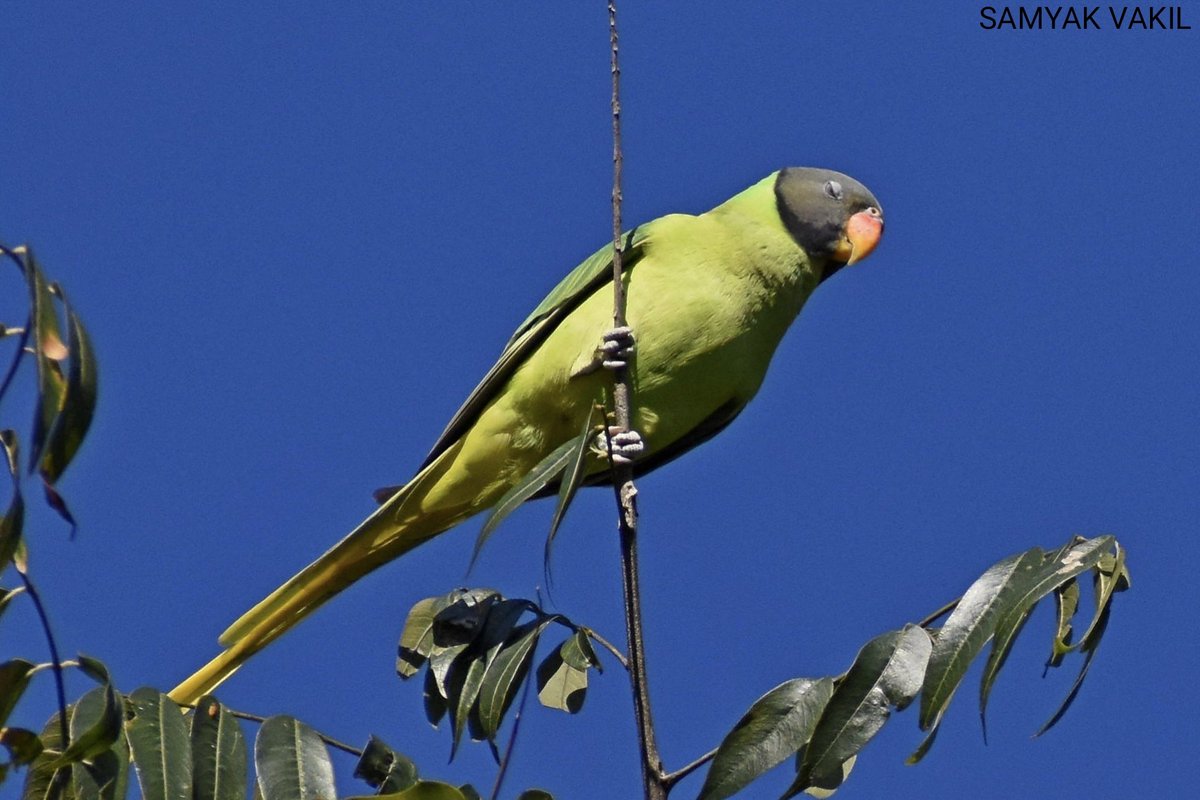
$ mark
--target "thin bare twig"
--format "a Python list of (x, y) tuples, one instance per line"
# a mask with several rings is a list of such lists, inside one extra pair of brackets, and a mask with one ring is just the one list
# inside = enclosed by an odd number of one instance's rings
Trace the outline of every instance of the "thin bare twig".
[[(638, 731), (645, 797), (649, 800), (666, 800), (668, 788), (663, 779), (663, 769), (655, 737), (647, 682), (636, 545), (638, 517), (632, 466), (628, 463), (613, 464), (614, 489), (618, 506), (622, 567), (622, 576), (629, 658), (629, 667)], [(611, 102), (613, 145), (613, 186), (612, 190), (614, 327), (626, 325), (626, 295), (623, 277), (623, 264), (621, 204), (622, 200), (622, 169), (619, 46), (615, 0), (608, 0), (612, 89)], [(620, 367), (614, 372), (614, 400), (615, 425), (618, 431), (630, 431), (632, 423), (632, 407), (631, 390), (627, 367)], [(611, 461), (612, 445), (610, 436), (608, 446)]]
[(669, 791), (674, 785), (692, 773), (712, 760), (717, 753), (719, 748), (714, 748), (687, 765), (675, 771), (663, 776), (662, 780)]
[(59, 728), (63, 750), (69, 746), (69, 733), (63, 665), (60, 658), (56, 641), (51, 629), (48, 615), (41, 600), (40, 595), (32, 581), (23, 569), (18, 566), (16, 571), (24, 585), (25, 590), (33, 602), (48, 645), (55, 682), (59, 716)]
[(624, 669), (629, 670), (629, 662), (625, 655), (614, 645), (608, 640), (593, 629), (584, 627), (580, 628), (586, 635), (613, 655)]
[[(363, 750), (354, 747), (314, 729), (314, 733), (326, 744), (356, 757), (362, 758)], [(236, 718), (261, 724), (266, 721), (266, 717), (225, 707), (225, 711)], [(179, 704), (184, 708), (197, 709), (197, 704)]]
[(917, 623), (917, 627), (925, 628), (929, 627), (940, 618), (956, 609), (962, 598), (957, 598), (938, 609), (927, 616), (921, 621)]

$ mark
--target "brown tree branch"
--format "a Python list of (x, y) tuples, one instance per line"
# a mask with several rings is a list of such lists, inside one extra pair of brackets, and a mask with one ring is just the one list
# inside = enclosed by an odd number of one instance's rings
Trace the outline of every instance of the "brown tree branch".
[[(614, 489), (618, 506), (623, 588), (631, 682), (639, 740), (644, 789), (647, 800), (665, 800), (669, 791), (655, 737), (647, 681), (636, 546), (638, 517), (632, 467), (630, 463), (613, 464)], [(626, 293), (623, 278), (621, 201), (622, 164), (619, 50), (615, 0), (608, 0), (612, 89), (611, 105), (613, 142), (613, 182), (612, 195), (613, 247), (614, 327), (625, 326)], [(614, 398), (615, 426), (618, 431), (631, 430), (632, 407), (631, 390), (627, 366), (614, 371)], [(613, 446), (609, 438), (609, 454), (611, 459)]]

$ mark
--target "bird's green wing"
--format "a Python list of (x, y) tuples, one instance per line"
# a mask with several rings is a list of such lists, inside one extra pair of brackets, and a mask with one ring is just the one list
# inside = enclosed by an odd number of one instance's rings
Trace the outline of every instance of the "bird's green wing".
[[(569, 273), (517, 328), (498, 359), (455, 414), (432, 448), (422, 465), (422, 469), (433, 461), (474, 424), (479, 414), (503, 387), (513, 373), (559, 324), (569, 314), (587, 297), (612, 280), (612, 246), (607, 244)], [(640, 259), (644, 244), (655, 224), (649, 223), (624, 234), (622, 268), (627, 271)], [(391, 493), (382, 489), (377, 495), (387, 497)]]
[[(612, 245), (608, 244), (599, 250), (564, 277), (518, 327), (509, 341), (506, 350), (512, 347), (524, 333), (533, 326), (563, 310), (567, 313), (598, 287), (610, 282), (612, 277)], [(641, 255), (641, 247), (654, 223), (632, 229), (624, 234), (622, 267), (624, 271), (631, 267)]]

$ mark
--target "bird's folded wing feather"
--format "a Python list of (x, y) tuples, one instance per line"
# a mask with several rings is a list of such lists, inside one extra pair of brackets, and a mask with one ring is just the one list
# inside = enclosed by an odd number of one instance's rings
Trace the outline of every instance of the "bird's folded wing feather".
[[(503, 387), (514, 372), (573, 309), (599, 288), (612, 282), (612, 246), (608, 245), (598, 251), (574, 269), (556, 286), (515, 331), (497, 361), (463, 403), (437, 440), (423, 463), (422, 468), (432, 462), (474, 424), (479, 414)], [(655, 225), (651, 223), (628, 231), (623, 238), (622, 271), (632, 268), (641, 257), (644, 245)], [(389, 496), (388, 490), (381, 490), (376, 496)]]

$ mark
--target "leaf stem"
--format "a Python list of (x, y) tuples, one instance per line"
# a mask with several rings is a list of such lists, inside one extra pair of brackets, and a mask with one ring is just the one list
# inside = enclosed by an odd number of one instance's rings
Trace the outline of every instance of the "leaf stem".
[(603, 636), (593, 629), (584, 627), (579, 628), (590, 638), (600, 645), (614, 656), (624, 669), (628, 671), (630, 667), (629, 661), (619, 649)]
[[(314, 733), (326, 744), (353, 756), (361, 758), (363, 754), (363, 750), (354, 747), (314, 729)], [(236, 718), (261, 724), (266, 721), (266, 717), (233, 709), (225, 706), (225, 711)], [(185, 708), (195, 709), (197, 704), (179, 704)]]
[(662, 776), (662, 781), (669, 790), (678, 782), (709, 762), (713, 760), (719, 749), (720, 748), (714, 748), (685, 766), (675, 771)]
[(917, 623), (917, 627), (927, 628), (940, 618), (954, 610), (962, 600), (961, 597), (949, 602), (937, 610), (926, 616), (924, 619)]

